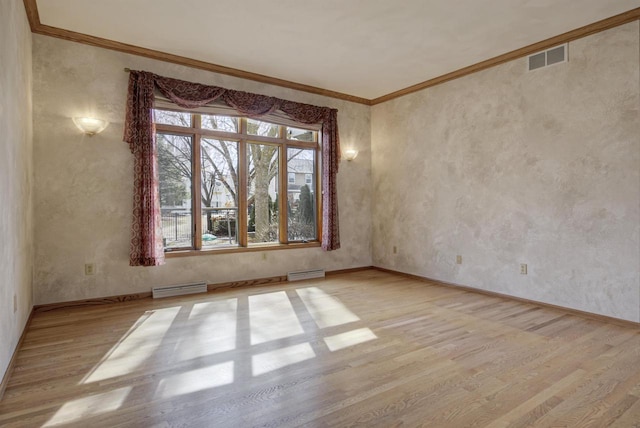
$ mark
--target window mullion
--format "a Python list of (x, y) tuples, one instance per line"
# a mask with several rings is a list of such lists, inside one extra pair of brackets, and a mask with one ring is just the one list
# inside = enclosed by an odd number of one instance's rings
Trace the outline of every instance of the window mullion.
[(247, 247), (248, 243), (248, 221), (247, 217), (248, 213), (247, 201), (248, 173), (248, 162), (246, 136), (247, 128), (247, 122), (245, 118), (241, 118), (240, 123), (240, 129), (242, 137), (239, 143), (238, 150), (239, 185), (238, 188), (238, 213), (237, 217), (238, 229), (238, 243), (240, 247)]
[[(202, 209), (201, 194), (202, 190), (201, 177), (201, 167), (202, 163), (201, 158), (201, 137), (199, 133), (195, 133), (193, 136), (193, 164), (192, 168), (193, 174), (192, 180), (193, 184), (192, 209), (193, 213), (194, 232), (193, 241), (194, 248), (198, 250), (202, 248)], [(200, 115), (193, 115), (193, 124), (194, 128), (200, 128)]]
[[(280, 173), (278, 178), (279, 180), (278, 205), (279, 213), (279, 239), (280, 243), (288, 243), (288, 211), (287, 207), (288, 197), (288, 178), (287, 159), (288, 155), (287, 148), (287, 143), (281, 145), (280, 151), (279, 168)], [(281, 135), (284, 135), (284, 126)]]

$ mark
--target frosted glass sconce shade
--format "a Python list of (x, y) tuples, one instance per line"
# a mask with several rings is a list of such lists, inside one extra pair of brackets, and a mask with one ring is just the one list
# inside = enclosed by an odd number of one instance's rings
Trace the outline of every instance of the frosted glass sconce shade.
[(353, 160), (357, 157), (358, 153), (358, 151), (354, 149), (346, 149), (343, 153), (344, 158), (348, 161), (352, 161)]
[(79, 117), (72, 119), (77, 128), (87, 135), (92, 136), (101, 132), (105, 129), (109, 122), (100, 119), (85, 117)]

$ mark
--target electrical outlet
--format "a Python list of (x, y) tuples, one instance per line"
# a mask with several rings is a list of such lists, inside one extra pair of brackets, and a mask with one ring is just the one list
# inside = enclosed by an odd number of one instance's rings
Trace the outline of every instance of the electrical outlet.
[(457, 255), (456, 258), (456, 264), (462, 264), (462, 257), (461, 255)]
[(85, 275), (94, 275), (95, 273), (95, 265), (92, 263), (86, 263), (84, 269), (85, 267)]
[(13, 312), (16, 313), (18, 308), (17, 296), (15, 293), (13, 296)]
[(521, 264), (520, 267), (520, 274), (525, 275), (527, 275), (527, 264)]
[(397, 254), (397, 246), (393, 246), (393, 254)]

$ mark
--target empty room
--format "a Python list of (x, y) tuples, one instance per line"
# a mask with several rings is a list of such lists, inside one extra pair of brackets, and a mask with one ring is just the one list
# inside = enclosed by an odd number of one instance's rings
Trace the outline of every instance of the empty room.
[(407, 0), (275, 0), (158, 1), (0, 0), (0, 427), (640, 427), (640, 0), (488, 1)]

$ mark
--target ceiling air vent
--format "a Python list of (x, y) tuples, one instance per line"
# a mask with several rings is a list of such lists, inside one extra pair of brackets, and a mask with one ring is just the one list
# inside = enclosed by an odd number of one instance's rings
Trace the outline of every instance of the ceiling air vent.
[(528, 56), (528, 71), (530, 71), (560, 63), (567, 62), (568, 60), (568, 44), (563, 44), (535, 54)]

